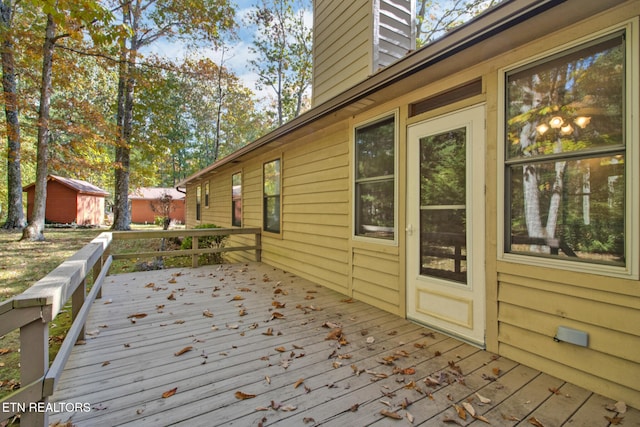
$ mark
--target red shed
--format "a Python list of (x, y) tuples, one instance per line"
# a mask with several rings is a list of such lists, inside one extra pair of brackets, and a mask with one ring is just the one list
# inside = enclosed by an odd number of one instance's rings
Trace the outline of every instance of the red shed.
[[(163, 217), (165, 212), (173, 222), (185, 223), (185, 194), (178, 191), (174, 188), (161, 188), (141, 187), (129, 194), (131, 210), (131, 221), (134, 223), (154, 223), (156, 217)], [(166, 198), (168, 202), (167, 206), (163, 205), (162, 200)]]
[[(101, 225), (104, 219), (105, 207), (105, 197), (110, 193), (86, 181), (50, 175), (47, 178), (47, 195), (45, 215), (46, 222), (53, 223), (75, 223), (79, 225)], [(31, 220), (35, 196), (35, 182), (22, 188), (27, 194), (27, 219)]]

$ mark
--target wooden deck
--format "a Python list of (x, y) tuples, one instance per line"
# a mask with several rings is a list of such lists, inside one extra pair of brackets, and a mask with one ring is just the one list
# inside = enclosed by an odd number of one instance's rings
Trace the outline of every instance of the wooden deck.
[[(293, 275), (262, 264), (254, 263), (116, 275), (106, 279), (102, 299), (96, 302), (89, 317), (86, 343), (76, 346), (51, 402), (90, 405), (90, 410), (52, 414), (49, 421), (78, 426), (266, 426), (270, 425), (289, 426), (485, 425), (487, 421), (493, 426), (535, 425), (534, 418), (543, 426), (611, 426), (607, 418), (624, 417), (621, 426), (640, 426), (640, 412), (630, 408), (622, 415), (604, 408), (613, 401), (504, 358), (499, 357), (323, 288)], [(477, 419), (463, 409), (463, 403), (473, 406)], [(456, 411), (456, 404), (467, 417), (464, 421)]]

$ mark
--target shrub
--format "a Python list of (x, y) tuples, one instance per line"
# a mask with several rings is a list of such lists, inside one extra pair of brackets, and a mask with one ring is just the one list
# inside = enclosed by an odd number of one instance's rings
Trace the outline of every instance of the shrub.
[[(198, 248), (223, 248), (229, 235), (219, 235), (215, 236), (198, 237)], [(222, 253), (212, 253), (208, 254), (203, 254), (199, 256), (199, 265), (214, 264), (220, 264), (224, 262), (223, 255)], [(181, 248), (184, 249), (191, 249), (192, 245), (192, 237), (188, 236), (182, 241)], [(201, 224), (194, 227), (194, 229), (200, 229), (223, 228), (214, 224)]]

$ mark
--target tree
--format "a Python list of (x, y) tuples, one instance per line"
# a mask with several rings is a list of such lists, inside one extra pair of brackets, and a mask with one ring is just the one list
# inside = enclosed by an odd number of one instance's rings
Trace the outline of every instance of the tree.
[(15, 65), (14, 44), (12, 30), (15, 4), (14, 0), (3, 0), (0, 4), (0, 27), (2, 42), (2, 79), (4, 95), (7, 138), (8, 145), (7, 152), (7, 187), (8, 191), (7, 198), (8, 212), (4, 228), (11, 229), (22, 229), (26, 223), (23, 210), (22, 187), (20, 160), (21, 150), (19, 114), (18, 100)]
[[(37, 127), (38, 131), (37, 144), (37, 162), (34, 205), (32, 217), (23, 231), (22, 240), (44, 240), (44, 229), (46, 202), (46, 192), (48, 169), (48, 156), (50, 132), (49, 126), (50, 112), (50, 104), (52, 89), (52, 75), (54, 48), (60, 39), (73, 36), (82, 38), (82, 30), (86, 25), (98, 20), (108, 21), (111, 16), (98, 2), (86, 2), (80, 5), (72, 0), (69, 2), (57, 1), (53, 4), (43, 3), (42, 10), (47, 16), (45, 31), (45, 37), (42, 49), (42, 73)], [(58, 22), (62, 23), (63, 34), (56, 34)]]
[(435, 0), (417, 0), (417, 9), (416, 18), (417, 22), (416, 29), (417, 48), (423, 46), (433, 41), (441, 36), (445, 33), (460, 25), (489, 8), (501, 2), (503, 0), (451, 0), (447, 1)]
[(112, 228), (116, 230), (126, 230), (130, 228), (130, 215), (128, 207), (128, 195), (130, 175), (130, 160), (132, 144), (133, 126), (134, 92), (137, 79), (137, 66), (141, 48), (163, 39), (182, 38), (194, 43), (202, 41), (215, 43), (219, 41), (221, 31), (230, 30), (234, 25), (233, 19), (234, 10), (227, 0), (195, 0), (187, 2), (175, 2), (159, 0), (114, 0), (123, 22), (128, 28), (128, 34), (120, 39), (120, 61), (118, 70), (119, 76), (117, 102), (117, 142), (115, 150), (115, 163), (114, 218)]
[[(262, 0), (262, 4), (249, 14), (249, 22), (259, 27), (253, 42), (255, 47), (249, 48), (259, 56), (250, 61), (253, 68), (259, 75), (258, 83), (260, 88), (270, 88), (275, 96), (276, 122), (278, 126), (300, 114), (305, 107), (305, 97), (311, 82), (312, 61), (311, 56), (312, 52), (311, 47), (312, 34), (311, 29), (306, 26), (304, 20), (304, 7), (308, 5), (304, 2), (298, 3), (294, 0)], [(297, 10), (293, 10), (296, 5), (301, 7)]]

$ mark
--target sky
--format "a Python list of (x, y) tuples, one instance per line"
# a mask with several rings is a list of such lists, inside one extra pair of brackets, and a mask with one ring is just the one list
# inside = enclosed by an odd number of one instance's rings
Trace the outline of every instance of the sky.
[[(251, 70), (250, 60), (256, 57), (251, 53), (249, 48), (252, 44), (253, 35), (256, 29), (246, 25), (246, 17), (248, 13), (259, 0), (232, 0), (236, 5), (236, 16), (238, 40), (225, 43), (225, 52), (215, 50), (213, 46), (200, 49), (197, 54), (201, 57), (207, 57), (211, 59), (218, 65), (224, 57), (224, 65), (235, 73), (243, 83), (261, 98), (271, 95), (268, 91), (261, 91), (257, 89), (256, 84), (258, 77), (256, 73)], [(181, 61), (187, 53), (183, 44), (179, 42), (172, 42), (162, 41), (151, 46), (147, 49), (147, 53), (152, 53), (162, 57)], [(310, 9), (304, 16), (308, 26), (312, 27), (312, 14)]]

